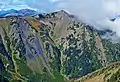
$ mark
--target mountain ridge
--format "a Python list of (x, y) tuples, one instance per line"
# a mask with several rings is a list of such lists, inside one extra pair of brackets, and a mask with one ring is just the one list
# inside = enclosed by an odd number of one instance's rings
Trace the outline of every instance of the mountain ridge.
[[(2, 18), (0, 18), (0, 55), (1, 66), (0, 67), (2, 71), (0, 79), (8, 80), (8, 82), (18, 82), (16, 81), (29, 82), (69, 82), (72, 78), (74, 82), (75, 80), (79, 78), (84, 76), (97, 70), (108, 66), (113, 63), (118, 62), (120, 61), (120, 43), (112, 43), (112, 41), (108, 39), (101, 37), (105, 35), (100, 30), (100, 32), (90, 25), (89, 25), (78, 20), (69, 14), (63, 11), (58, 11), (60, 12), (56, 12), (45, 14), (39, 14), (32, 16), (22, 16), (24, 17), (16, 16), (10, 16)], [(112, 31), (107, 31), (110, 32)]]
[(18, 10), (12, 9), (10, 10), (5, 10), (7, 11), (4, 10), (0, 11), (0, 17), (13, 16), (32, 16), (36, 14), (38, 14), (38, 12), (34, 10), (28, 9), (24, 9)]

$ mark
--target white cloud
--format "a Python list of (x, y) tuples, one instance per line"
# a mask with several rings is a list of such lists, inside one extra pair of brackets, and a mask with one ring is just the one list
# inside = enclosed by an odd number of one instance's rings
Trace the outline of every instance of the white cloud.
[(49, 1), (55, 3), (53, 2), (58, 2), (60, 0), (49, 0)]
[(97, 24), (98, 24), (102, 27), (100, 28), (106, 29), (110, 29), (115, 32), (116, 32), (116, 35), (120, 37), (120, 17), (118, 20), (117, 18), (114, 22), (107, 19), (102, 20), (97, 22)]
[(60, 9), (65, 9), (71, 12), (76, 15), (81, 19), (85, 21), (94, 25), (99, 26), (104, 29), (108, 28), (112, 30), (117, 33), (118, 36), (120, 36), (120, 20), (116, 20), (115, 22), (110, 21), (109, 18), (114, 17), (118, 15), (120, 15), (120, 0), (61, 0), (61, 3), (60, 1), (57, 7)]

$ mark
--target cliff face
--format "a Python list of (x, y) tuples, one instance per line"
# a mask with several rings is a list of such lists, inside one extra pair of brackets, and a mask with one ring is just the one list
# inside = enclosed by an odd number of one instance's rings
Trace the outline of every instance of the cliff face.
[(101, 37), (101, 32), (98, 31), (91, 26), (88, 25), (82, 22), (77, 20), (74, 16), (70, 15), (64, 11), (62, 11), (64, 10), (56, 12), (47, 14), (39, 14), (35, 16), (29, 17), (24, 17), (10, 16), (5, 18), (1, 18), (0, 21), (0, 65), (1, 73), (0, 71), (1, 79), (10, 82), (16, 81), (31, 82), (65, 82), (69, 80), (70, 79), (76, 79), (80, 77), (84, 76), (97, 70), (103, 67), (105, 67), (112, 63), (117, 62), (120, 60), (120, 43), (114, 43), (110, 40)]

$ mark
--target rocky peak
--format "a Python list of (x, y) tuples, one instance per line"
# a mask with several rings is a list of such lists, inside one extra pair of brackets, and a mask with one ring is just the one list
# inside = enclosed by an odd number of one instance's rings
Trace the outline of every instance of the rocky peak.
[[(4, 76), (9, 80), (13, 82), (21, 81), (26, 82), (43, 82), (41, 81), (48, 82), (66, 82), (71, 79), (76, 79), (80, 77), (84, 76), (97, 70), (107, 66), (112, 63), (120, 61), (120, 43), (114, 43), (114, 44), (109, 40), (105, 38), (102, 38), (101, 35), (104, 35), (104, 31), (101, 32), (101, 34), (92, 26), (77, 20), (76, 19), (72, 14), (72, 16), (68, 13), (63, 10), (55, 12), (44, 14), (40, 14), (30, 17), (26, 17), (12, 16), (8, 17), (0, 18), (0, 59), (1, 66), (0, 69), (4, 69), (3, 73), (1, 74), (0, 72), (0, 75)], [(108, 30), (108, 32), (112, 32), (110, 31)]]

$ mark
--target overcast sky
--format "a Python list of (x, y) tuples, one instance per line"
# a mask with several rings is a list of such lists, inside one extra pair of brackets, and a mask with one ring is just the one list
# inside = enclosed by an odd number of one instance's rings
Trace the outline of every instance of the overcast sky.
[(109, 18), (114, 17), (118, 15), (120, 15), (120, 0), (0, 0), (0, 10), (16, 9), (20, 9), (27, 8), (37, 10), (43, 12), (50, 12), (63, 9), (68, 11), (73, 14), (79, 17), (79, 19), (84, 20), (87, 22), (91, 23), (92, 24), (100, 26), (100, 28), (106, 28), (104, 29), (108, 28), (111, 29), (116, 32), (119, 37), (120, 35), (120, 19), (117, 19), (117, 20), (113, 22), (109, 20)]

